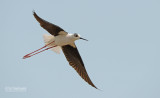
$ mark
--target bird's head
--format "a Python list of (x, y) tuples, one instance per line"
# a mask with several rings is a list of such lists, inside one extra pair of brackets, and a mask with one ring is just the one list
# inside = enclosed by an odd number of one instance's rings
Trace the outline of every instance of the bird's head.
[(88, 41), (88, 40), (81, 37), (80, 36), (79, 34), (75, 33), (74, 32), (73, 36), (75, 40), (82, 39)]

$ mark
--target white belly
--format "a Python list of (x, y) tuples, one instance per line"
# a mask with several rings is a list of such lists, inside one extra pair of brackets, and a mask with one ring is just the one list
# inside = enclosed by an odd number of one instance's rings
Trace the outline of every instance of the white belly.
[(57, 46), (53, 48), (50, 49), (52, 50), (56, 52), (56, 53), (60, 53), (61, 47), (61, 46), (68, 45), (68, 44), (74, 47), (76, 47), (74, 43), (75, 40), (68, 34), (69, 35), (62, 35), (54, 37), (54, 36), (46, 34), (43, 35), (44, 39), (45, 45), (49, 45), (47, 46), (50, 47)]
[(71, 37), (64, 35), (59, 35), (61, 36), (56, 36), (55, 39), (55, 45), (60, 46), (62, 46), (74, 43), (74, 41)]

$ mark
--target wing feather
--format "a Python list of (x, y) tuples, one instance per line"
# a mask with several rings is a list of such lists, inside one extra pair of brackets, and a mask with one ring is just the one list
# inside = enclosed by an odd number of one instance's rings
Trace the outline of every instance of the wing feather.
[(67, 46), (62, 46), (62, 49), (66, 58), (71, 66), (75, 69), (80, 76), (89, 84), (97, 89), (97, 88), (92, 82), (88, 75), (83, 62), (79, 53), (76, 47), (75, 48), (69, 45), (65, 45)]
[(51, 23), (41, 18), (34, 12), (33, 13), (33, 14), (37, 21), (40, 23), (41, 27), (42, 27), (46, 30), (52, 35), (56, 36), (59, 35), (60, 30), (61, 31), (65, 31), (63, 29), (58, 26)]

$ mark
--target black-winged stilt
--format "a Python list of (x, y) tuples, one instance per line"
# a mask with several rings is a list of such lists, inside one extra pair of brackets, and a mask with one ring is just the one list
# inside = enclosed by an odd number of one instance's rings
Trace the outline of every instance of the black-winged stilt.
[(39, 49), (24, 56), (23, 59), (29, 58), (30, 57), (34, 55), (49, 49), (51, 49), (56, 52), (59, 53), (62, 48), (62, 50), (69, 63), (77, 72), (87, 83), (96, 88), (97, 88), (92, 82), (88, 75), (83, 62), (79, 53), (74, 42), (75, 41), (79, 39), (87, 40), (81, 37), (80, 36), (80, 35), (76, 33), (72, 34), (70, 34), (65, 31), (61, 28), (60, 27), (48, 22), (41, 18), (34, 12), (33, 13), (33, 14), (36, 19), (44, 29), (48, 31), (51, 35), (44, 35), (45, 46)]

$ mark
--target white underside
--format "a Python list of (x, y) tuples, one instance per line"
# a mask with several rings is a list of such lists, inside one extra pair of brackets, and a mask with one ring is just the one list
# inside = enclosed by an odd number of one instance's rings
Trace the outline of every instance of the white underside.
[[(49, 44), (48, 47), (50, 47), (57, 46), (53, 48), (50, 49), (57, 53), (60, 53), (61, 49), (61, 46), (67, 45), (71, 45), (72, 47), (76, 47), (74, 43), (75, 40), (78, 40), (74, 38), (76, 37), (73, 37), (73, 34), (65, 34), (65, 32), (63, 31), (61, 31), (59, 36), (54, 37), (53, 35), (45, 34), (43, 36), (45, 44), (45, 45)], [(49, 43), (53, 42), (54, 40), (54, 43), (50, 44)]]
[[(45, 34), (43, 36), (45, 44), (46, 45), (54, 41), (55, 39), (55, 37), (51, 35)], [(60, 46), (56, 46), (56, 47), (50, 49), (53, 51), (59, 54), (60, 54), (61, 48)], [(52, 47), (56, 45), (54, 43), (49, 45), (48, 46), (48, 47)]]

